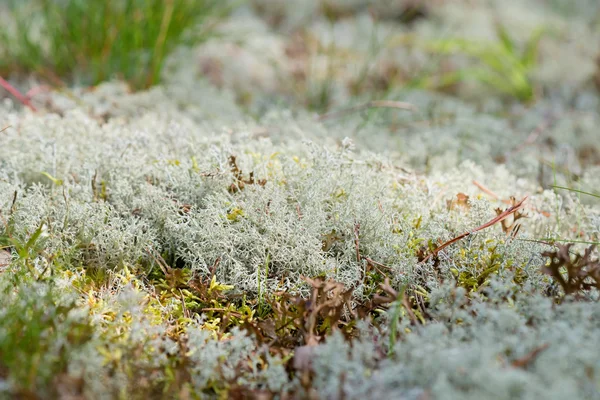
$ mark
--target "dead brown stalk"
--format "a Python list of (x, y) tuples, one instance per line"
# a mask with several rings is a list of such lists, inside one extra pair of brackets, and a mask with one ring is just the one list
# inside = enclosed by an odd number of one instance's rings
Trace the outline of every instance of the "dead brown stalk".
[(508, 217), (522, 208), (527, 197), (526, 195), (522, 200), (510, 207), (506, 210), (500, 213), (494, 218), (489, 221), (470, 231), (465, 232), (446, 242), (442, 244), (434, 250), (426, 257), (420, 262), (422, 263), (426, 262), (429, 259), (434, 256), (447, 247), (455, 243), (472, 234), (487, 228), (493, 225), (502, 221)]
[(361, 262), (361, 258), (359, 248), (359, 238), (360, 224), (356, 222), (355, 221), (354, 228), (354, 239), (356, 254), (357, 262), (359, 263)]
[(534, 349), (529, 353), (522, 357), (514, 360), (511, 363), (512, 367), (526, 369), (538, 356), (538, 355), (549, 347), (549, 343), (546, 343)]

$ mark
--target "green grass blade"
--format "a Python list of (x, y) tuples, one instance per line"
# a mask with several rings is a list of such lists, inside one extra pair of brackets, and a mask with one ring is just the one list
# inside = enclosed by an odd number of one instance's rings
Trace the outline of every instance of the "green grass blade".
[(556, 185), (551, 186), (556, 189), (560, 189), (569, 191), (582, 194), (588, 195), (593, 197), (600, 198), (600, 194), (586, 191), (580, 190), (562, 186)]

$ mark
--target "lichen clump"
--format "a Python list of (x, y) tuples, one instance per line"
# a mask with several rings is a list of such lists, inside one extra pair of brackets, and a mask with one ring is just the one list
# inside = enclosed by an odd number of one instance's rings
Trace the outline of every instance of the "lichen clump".
[[(600, 264), (596, 247), (600, 233), (597, 127), (600, 123), (599, 94), (579, 88), (585, 70), (569, 81), (560, 79), (565, 70), (550, 71), (545, 57), (555, 46), (566, 52), (564, 36), (539, 38), (540, 61), (522, 74), (524, 87), (532, 89), (525, 99), (478, 82), (453, 81), (451, 85), (432, 84), (470, 62), (481, 62), (481, 55), (440, 52), (445, 68), (429, 72), (432, 80), (409, 79), (410, 70), (433, 60), (430, 45), (439, 29), (460, 24), (455, 34), (485, 43), (504, 29), (478, 31), (477, 19), (465, 21), (463, 1), (437, 9), (431, 1), (417, 7), (405, 1), (395, 15), (381, 2), (363, 1), (292, 2), (261, 0), (241, 7), (218, 29), (232, 34), (247, 26), (255, 33), (248, 45), (280, 58), (272, 64), (233, 40), (218, 36), (194, 49), (180, 49), (165, 63), (163, 85), (133, 94), (124, 82), (106, 82), (94, 87), (44, 91), (33, 97), (37, 113), (5, 99), (0, 109), (0, 393), (7, 396), (33, 398), (277, 398), (281, 399), (448, 398), (465, 399), (600, 398), (599, 313)], [(512, 20), (514, 37), (502, 37), (504, 50), (533, 43), (521, 32), (541, 21), (557, 22), (557, 32), (598, 30), (578, 10), (559, 18), (562, 2), (527, 8), (527, 18)], [(373, 47), (363, 42), (366, 30), (381, 48), (358, 82), (346, 59), (367, 59)], [(248, 56), (259, 76), (246, 76), (220, 58), (223, 54)], [(472, 13), (489, 18), (493, 7), (482, 1)], [(308, 16), (316, 16), (303, 30), (288, 33)], [(419, 33), (428, 43), (412, 42), (411, 33)], [(565, 84), (554, 91), (547, 84), (555, 79)], [(323, 60), (346, 67), (324, 69)], [(577, 55), (584, 58), (589, 50), (586, 43)], [(386, 102), (372, 101), (385, 94)]]

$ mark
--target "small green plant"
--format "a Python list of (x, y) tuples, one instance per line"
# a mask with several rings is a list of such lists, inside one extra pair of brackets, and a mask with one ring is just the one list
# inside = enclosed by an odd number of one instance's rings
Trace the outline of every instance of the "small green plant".
[(18, 260), (23, 263), (32, 276), (41, 276), (42, 274), (37, 273), (34, 266), (34, 259), (44, 251), (44, 239), (43, 235), (46, 227), (43, 221), (34, 232), (27, 238), (22, 240), (14, 237), (11, 232), (12, 227), (8, 224), (6, 225), (5, 232), (0, 237), (0, 248), (13, 248), (18, 256)]
[(0, 76), (15, 72), (34, 73), (56, 80), (65, 77), (87, 84), (94, 84), (115, 77), (127, 80), (136, 89), (146, 88), (158, 83), (166, 56), (179, 44), (199, 42), (212, 33), (213, 22), (230, 9), (229, 2), (216, 0), (125, 0), (121, 1), (51, 0), (9, 0), (7, 5), (12, 23), (0, 26)]
[(69, 375), (68, 367), (72, 357), (86, 347), (93, 338), (93, 327), (85, 314), (76, 312), (78, 305), (72, 300), (64, 300), (64, 296), (52, 282), (32, 282), (24, 271), (13, 271), (13, 279), (3, 277), (0, 283), (0, 294), (3, 303), (0, 326), (0, 368), (2, 379), (10, 385), (13, 395), (17, 398), (37, 398), (36, 394), (43, 393), (50, 397), (58, 397), (59, 386), (75, 381), (75, 377)]
[(537, 65), (538, 46), (544, 32), (543, 28), (535, 29), (523, 47), (518, 46), (516, 42), (507, 31), (506, 27), (500, 24), (496, 24), (496, 32), (499, 40), (495, 42), (486, 42), (464, 39), (454, 38), (436, 41), (428, 44), (430, 50), (439, 54), (464, 54), (476, 60), (478, 65), (461, 69), (444, 74), (440, 77), (427, 78), (431, 81), (427, 86), (434, 86), (436, 81), (438, 86), (449, 86), (463, 81), (474, 80), (483, 83), (498, 92), (524, 102), (531, 102), (535, 96), (534, 84), (531, 78), (531, 72)]
[(312, 65), (315, 61), (313, 60), (310, 67), (307, 70), (307, 80), (305, 89), (305, 104), (308, 109), (320, 112), (328, 110), (333, 101), (336, 70), (334, 59), (337, 50), (334, 44), (330, 44), (324, 48), (320, 45), (317, 46), (317, 53), (313, 56), (316, 58), (320, 55), (326, 56), (327, 62), (324, 76), (318, 76), (317, 71), (313, 71), (317, 68)]

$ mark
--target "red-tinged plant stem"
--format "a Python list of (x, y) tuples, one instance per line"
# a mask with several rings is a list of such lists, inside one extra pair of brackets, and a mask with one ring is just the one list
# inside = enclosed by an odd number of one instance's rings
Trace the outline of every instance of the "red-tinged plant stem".
[(424, 259), (421, 262), (422, 264), (445, 248), (458, 241), (474, 233), (487, 228), (505, 219), (509, 216), (517, 211), (522, 208), (524, 203), (527, 198), (526, 195), (520, 202), (509, 208), (497, 216), (486, 223), (470, 231), (464, 233), (444, 243), (438, 247)]
[(4, 79), (0, 76), (0, 86), (1, 86), (16, 98), (23, 104), (31, 109), (32, 111), (37, 112), (37, 110), (26, 96), (22, 95), (20, 92)]

